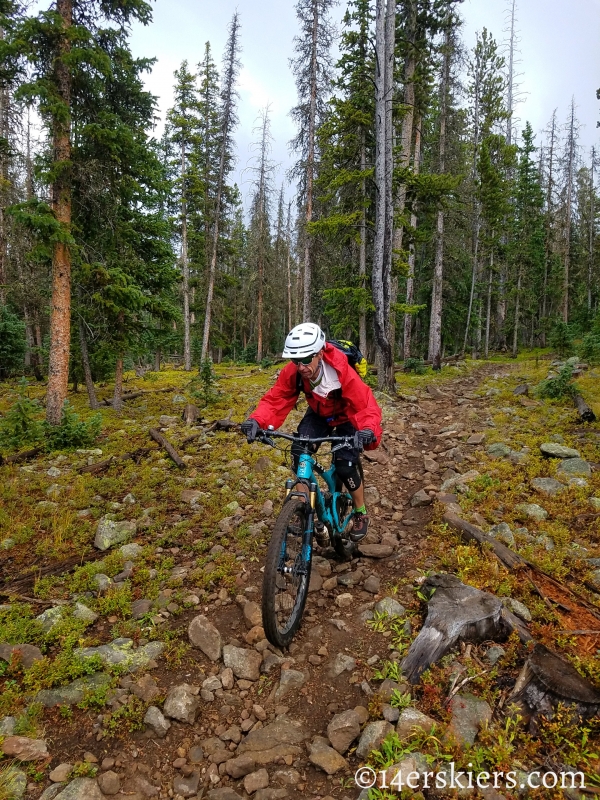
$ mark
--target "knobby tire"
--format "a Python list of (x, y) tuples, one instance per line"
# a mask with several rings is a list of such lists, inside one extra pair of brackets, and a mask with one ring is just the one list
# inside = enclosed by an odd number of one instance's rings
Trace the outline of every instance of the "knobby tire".
[[(289, 646), (301, 622), (308, 593), (311, 567), (311, 560), (305, 565), (306, 573), (297, 579), (293, 606), (287, 619), (277, 616), (282, 612), (277, 609), (278, 596), (280, 605), (283, 601), (283, 596), (279, 594), (278, 579), (280, 584), (284, 582), (279, 570), (283, 542), (291, 548), (298, 546), (301, 553), (303, 533), (307, 522), (307, 508), (304, 500), (292, 498), (286, 501), (274, 525), (267, 551), (263, 580), (262, 609), (263, 626), (267, 639), (274, 645), (281, 648)], [(295, 517), (300, 523), (294, 527), (302, 530), (297, 538), (289, 529)]]

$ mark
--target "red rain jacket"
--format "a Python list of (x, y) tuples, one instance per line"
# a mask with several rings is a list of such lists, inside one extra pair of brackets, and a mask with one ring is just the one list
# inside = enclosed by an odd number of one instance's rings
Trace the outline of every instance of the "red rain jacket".
[[(349, 421), (357, 430), (370, 429), (375, 434), (377, 441), (365, 449), (373, 449), (378, 446), (382, 436), (381, 419), (381, 410), (369, 386), (364, 383), (355, 370), (349, 363), (345, 354), (327, 342), (324, 349), (324, 361), (336, 369), (342, 390), (335, 390), (324, 398), (312, 392), (308, 381), (302, 381), (302, 385), (308, 404), (315, 413), (326, 419), (332, 427)], [(276, 429), (280, 427), (297, 402), (300, 390), (299, 374), (296, 365), (290, 362), (281, 371), (275, 384), (262, 398), (250, 418), (256, 419), (261, 428), (266, 429), (270, 424)]]

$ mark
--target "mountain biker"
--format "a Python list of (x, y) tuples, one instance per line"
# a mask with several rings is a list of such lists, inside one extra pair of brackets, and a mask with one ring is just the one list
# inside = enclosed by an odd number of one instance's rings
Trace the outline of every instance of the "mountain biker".
[[(318, 438), (330, 435), (354, 436), (353, 444), (337, 451), (334, 455), (336, 471), (351, 494), (353, 506), (352, 530), (348, 534), (353, 541), (360, 541), (367, 535), (369, 521), (365, 505), (364, 488), (358, 466), (360, 450), (377, 448), (381, 438), (381, 411), (371, 389), (361, 379), (344, 353), (327, 341), (324, 332), (315, 323), (304, 323), (292, 328), (286, 339), (282, 357), (292, 359), (281, 371), (274, 386), (261, 398), (256, 409), (240, 427), (250, 443), (254, 441), (261, 429), (280, 427), (296, 404), (301, 390), (305, 394), (309, 407), (298, 427), (297, 435)], [(293, 466), (296, 473), (302, 448), (298, 442), (292, 446)], [(313, 453), (318, 449), (318, 445), (313, 445)]]

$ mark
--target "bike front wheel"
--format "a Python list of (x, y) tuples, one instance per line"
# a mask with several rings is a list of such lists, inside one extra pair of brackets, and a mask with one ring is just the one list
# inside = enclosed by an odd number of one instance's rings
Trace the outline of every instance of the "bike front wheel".
[(281, 648), (289, 646), (300, 625), (307, 597), (311, 570), (311, 552), (306, 553), (303, 547), (304, 534), (308, 520), (308, 511), (305, 501), (298, 499), (289, 499), (284, 505), (275, 523), (267, 552), (264, 574), (262, 600), (262, 619), (266, 637), (274, 645)]

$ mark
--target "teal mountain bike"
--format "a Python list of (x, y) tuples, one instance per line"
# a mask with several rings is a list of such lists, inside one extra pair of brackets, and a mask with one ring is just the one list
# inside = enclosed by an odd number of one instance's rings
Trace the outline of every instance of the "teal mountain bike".
[[(348, 535), (352, 522), (352, 501), (336, 471), (333, 455), (337, 450), (354, 445), (354, 436), (336, 436), (320, 438), (302, 437), (268, 429), (257, 434), (257, 440), (276, 448), (275, 439), (285, 439), (301, 447), (296, 477), (286, 481), (286, 499), (274, 526), (267, 552), (264, 574), (262, 600), (262, 620), (267, 639), (274, 645), (281, 648), (289, 645), (300, 625), (307, 597), (310, 580), (313, 542), (313, 534), (321, 546), (331, 544), (339, 556), (345, 560), (350, 559), (356, 547)], [(310, 446), (326, 442), (331, 443), (332, 466), (328, 469), (319, 464)], [(319, 476), (326, 486), (326, 491), (320, 491)], [(358, 464), (362, 477), (362, 465)]]

